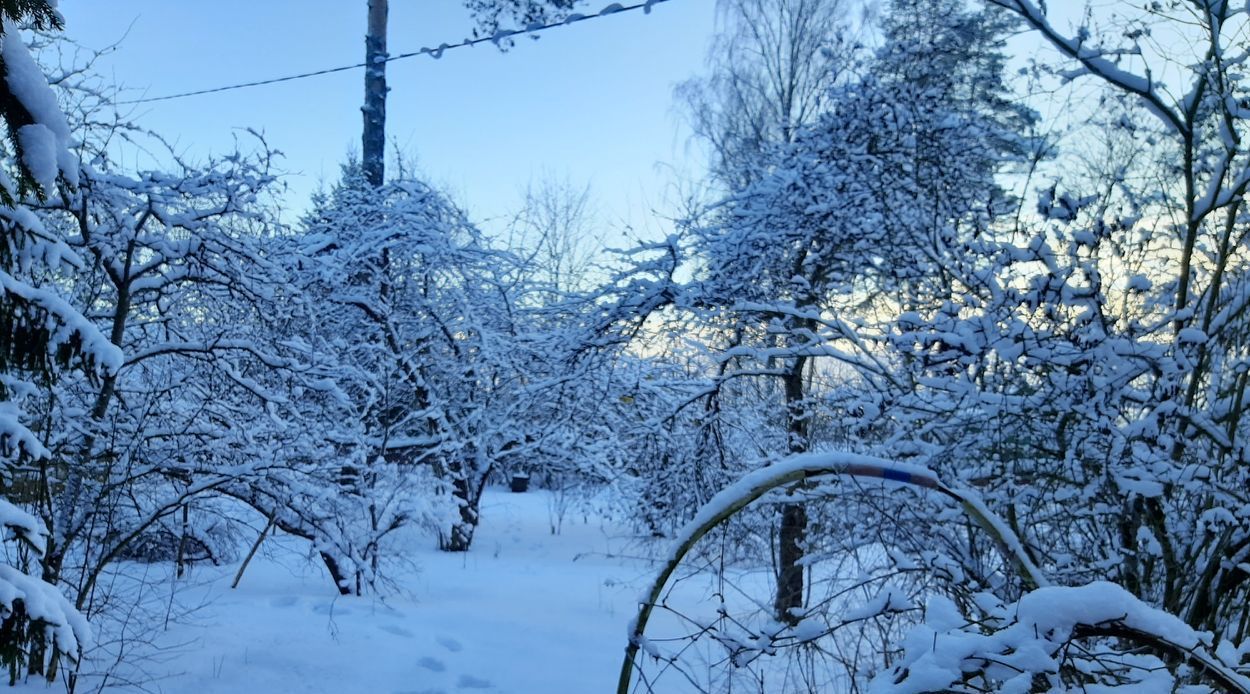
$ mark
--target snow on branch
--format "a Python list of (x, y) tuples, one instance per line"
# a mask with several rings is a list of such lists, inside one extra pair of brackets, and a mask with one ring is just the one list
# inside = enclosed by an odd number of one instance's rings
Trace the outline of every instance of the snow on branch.
[(7, 93), (13, 97), (15, 104), (7, 104), (5, 118), (11, 128), (24, 170), (45, 195), (55, 190), (57, 179), (61, 177), (73, 186), (78, 184), (79, 163), (71, 151), (73, 144), (70, 129), (42, 70), (30, 54), (15, 23), (5, 18), (0, 36), (0, 63)]
[(122, 352), (89, 320), (52, 289), (33, 286), (16, 278), (0, 269), (0, 296), (5, 296), (10, 301), (16, 301), (46, 316), (50, 333), (48, 343), (49, 350), (54, 351), (62, 345), (77, 342), (85, 355), (89, 355), (98, 370), (103, 373), (114, 373), (121, 367), (123, 360)]
[(79, 652), (92, 644), (91, 629), (86, 620), (55, 587), (5, 564), (0, 564), (0, 618), (7, 618), (20, 608), (32, 622), (46, 625), (52, 640), (60, 651), (72, 658), (77, 659)]
[[(916, 628), (904, 639), (904, 659), (872, 681), (868, 690), (873, 694), (904, 694), (937, 691), (984, 691), (968, 681), (975, 674), (999, 683), (999, 691), (1038, 691), (1035, 679), (1057, 675), (1067, 644), (1074, 639), (1106, 637), (1122, 640), (1189, 663), (1226, 692), (1250, 693), (1250, 681), (1209, 650), (1213, 642), (1210, 634), (1197, 632), (1177, 617), (1150, 606), (1114, 583), (1099, 581), (1076, 587), (1043, 587), (1026, 594), (1013, 604), (994, 610), (1005, 625), (989, 630), (984, 623), (943, 630), (924, 623)], [(1154, 660), (1137, 665), (1148, 673), (1164, 664)], [(1145, 674), (1137, 686), (1159, 679), (1155, 674)], [(1166, 681), (1164, 691), (1173, 691), (1172, 684)]]
[(1108, 52), (1084, 45), (1083, 41), (1066, 36), (1053, 26), (1040, 6), (1030, 0), (990, 0), (993, 4), (1003, 7), (1019, 16), (1048, 42), (1061, 52), (1082, 64), (1082, 74), (1094, 75), (1117, 87), (1140, 97), (1147, 108), (1170, 128), (1184, 135), (1190, 130), (1184, 118), (1165, 102), (1148, 73), (1144, 76), (1133, 73), (1120, 67), (1112, 60), (1107, 58)]

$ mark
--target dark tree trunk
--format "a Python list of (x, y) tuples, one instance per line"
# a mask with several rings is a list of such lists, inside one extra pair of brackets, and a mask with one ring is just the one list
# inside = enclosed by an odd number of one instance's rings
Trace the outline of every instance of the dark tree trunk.
[(802, 608), (804, 601), (804, 569), (802, 562), (808, 521), (805, 504), (799, 503), (785, 503), (781, 508), (781, 520), (779, 536), (777, 591), (775, 606), (778, 620), (790, 624), (796, 624), (800, 619), (790, 610)]
[[(799, 618), (791, 611), (801, 609), (804, 603), (804, 567), (802, 562), (808, 522), (806, 510), (802, 500), (782, 504), (779, 537), (777, 576), (777, 590), (774, 605), (777, 619), (783, 623), (796, 624)], [(794, 454), (806, 452), (809, 446), (809, 419), (805, 403), (805, 386), (803, 377), (807, 357), (796, 357), (784, 378), (789, 453)], [(800, 490), (796, 488), (789, 490), (792, 494)]]
[(319, 553), (336, 587), (341, 595), (352, 595), (354, 583), (352, 578), (343, 573), (342, 569), (335, 558), (324, 551)]
[(479, 520), (478, 503), (480, 496), (480, 487), (477, 494), (472, 494), (473, 486), (462, 471), (456, 471), (453, 483), (453, 496), (459, 507), (460, 521), (452, 524), (449, 534), (441, 540), (441, 550), (453, 552), (466, 552), (470, 547), (474, 533)]

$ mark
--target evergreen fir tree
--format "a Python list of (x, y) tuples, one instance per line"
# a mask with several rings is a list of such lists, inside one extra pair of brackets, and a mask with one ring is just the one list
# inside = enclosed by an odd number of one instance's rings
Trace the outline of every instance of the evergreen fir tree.
[[(19, 23), (42, 29), (60, 29), (62, 20), (48, 0), (4, 0), (0, 5), (0, 109), (13, 155), (9, 171), (0, 171), (0, 525), (13, 533), (23, 546), (17, 556), (42, 553), (46, 547), (42, 523), (10, 501), (20, 496), (20, 465), (48, 455), (38, 438), (24, 423), (19, 399), (49, 387), (57, 370), (79, 357), (87, 368), (114, 369), (120, 362), (120, 353), (45, 280), (49, 271), (69, 265), (64, 244), (25, 207), (23, 201), (33, 196), (42, 200), (57, 194), (56, 185), (72, 186), (77, 181), (77, 164), (68, 150), (69, 130), (43, 74), (29, 54), (17, 30)], [(7, 672), (11, 683), (29, 674), (55, 679), (61, 653), (74, 657), (90, 632), (85, 621), (53, 585), (11, 566), (0, 563), (0, 664)]]

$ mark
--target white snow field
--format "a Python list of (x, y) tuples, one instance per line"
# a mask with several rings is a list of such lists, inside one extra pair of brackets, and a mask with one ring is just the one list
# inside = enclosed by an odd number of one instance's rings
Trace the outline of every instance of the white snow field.
[[(306, 560), (307, 543), (280, 535), (269, 539), (248, 568), (237, 590), (228, 588), (238, 565), (195, 567), (189, 581), (200, 584), (181, 593), (179, 601), (206, 604), (159, 636), (167, 650), (154, 660), (137, 644), (131, 652), (146, 673), (116, 672), (106, 691), (226, 694), (257, 692), (428, 694), (465, 692), (582, 693), (613, 691), (637, 597), (654, 570), (651, 562), (610, 557), (609, 552), (628, 546), (632, 540), (580, 514), (569, 513), (560, 535), (550, 534), (550, 492), (532, 489), (523, 495), (491, 488), (483, 499), (483, 521), (470, 553), (440, 553), (427, 538), (412, 538), (409, 567), (391, 571), (395, 585), (380, 597), (337, 597), (318, 563)], [(28, 691), (49, 691), (42, 683), (29, 683)], [(100, 682), (92, 677), (82, 683), (94, 690)]]

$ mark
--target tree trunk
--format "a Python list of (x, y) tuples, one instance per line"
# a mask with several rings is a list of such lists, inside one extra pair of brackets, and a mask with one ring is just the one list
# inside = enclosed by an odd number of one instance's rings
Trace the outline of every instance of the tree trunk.
[(353, 594), (353, 582), (352, 578), (344, 574), (337, 561), (329, 554), (325, 552), (320, 552), (320, 555), (334, 583), (340, 594), (345, 596)]
[(774, 607), (779, 621), (792, 625), (797, 623), (800, 617), (790, 611), (802, 608), (804, 600), (804, 568), (801, 561), (804, 556), (803, 544), (805, 540), (808, 521), (806, 508), (802, 502), (784, 504), (781, 508), (781, 522), (779, 536), (777, 592)]
[[(779, 538), (777, 574), (777, 588), (774, 606), (777, 619), (783, 623), (796, 624), (800, 618), (791, 611), (801, 609), (804, 602), (804, 567), (802, 563), (808, 520), (805, 506), (801, 500), (782, 505)], [(806, 410), (803, 374), (808, 358), (799, 356), (794, 361), (784, 378), (789, 453), (794, 454), (807, 452), (809, 445), (809, 418)], [(791, 495), (801, 490), (801, 484), (790, 490)]]
[(449, 534), (440, 541), (440, 549), (451, 552), (464, 552), (469, 550), (479, 518), (478, 503), (480, 496), (480, 487), (477, 494), (472, 494), (472, 485), (463, 470), (455, 470), (453, 482), (453, 496), (459, 507), (460, 521), (452, 524)]

